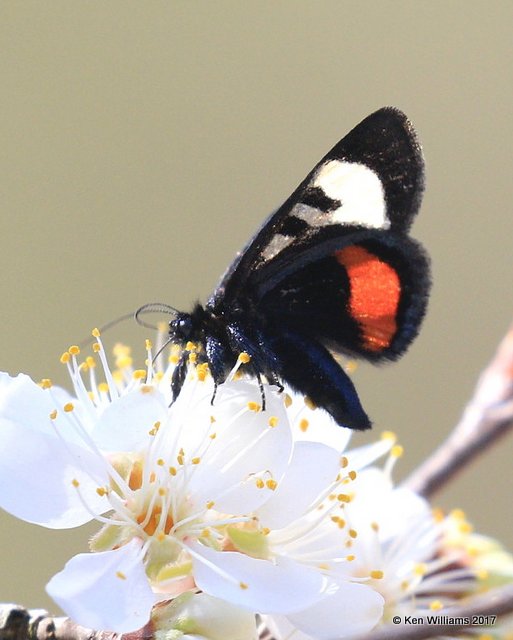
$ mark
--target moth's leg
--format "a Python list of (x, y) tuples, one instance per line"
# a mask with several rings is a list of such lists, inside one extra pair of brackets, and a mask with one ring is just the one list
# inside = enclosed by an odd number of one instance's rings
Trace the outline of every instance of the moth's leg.
[(268, 352), (259, 333), (253, 327), (250, 331), (246, 331), (238, 324), (234, 323), (230, 323), (227, 328), (227, 332), (231, 343), (232, 350), (237, 353), (246, 352), (251, 357), (251, 361), (247, 365), (250, 369), (257, 380), (260, 392), (262, 405), (262, 410), (265, 410), (266, 404), (265, 392), (262, 380), (262, 374), (273, 384), (276, 378), (272, 368), (272, 358), (268, 356)]
[(207, 336), (205, 343), (205, 348), (206, 360), (209, 365), (210, 372), (214, 381), (214, 391), (211, 400), (211, 405), (213, 405), (217, 391), (218, 385), (225, 381), (227, 373), (227, 367), (233, 358), (233, 355), (219, 339), (213, 336)]
[(178, 362), (173, 371), (171, 382), (172, 399), (172, 403), (176, 400), (184, 383), (187, 372), (189, 353), (188, 351), (184, 350), (181, 354)]

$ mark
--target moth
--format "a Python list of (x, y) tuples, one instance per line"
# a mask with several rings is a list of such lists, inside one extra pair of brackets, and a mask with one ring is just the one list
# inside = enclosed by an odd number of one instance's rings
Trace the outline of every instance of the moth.
[(251, 375), (279, 386), (283, 381), (328, 412), (340, 426), (366, 430), (371, 424), (354, 386), (336, 357), (342, 355), (377, 363), (398, 359), (417, 335), (426, 310), (430, 284), (429, 260), (422, 246), (407, 234), (419, 208), (424, 187), (424, 165), (421, 149), (413, 127), (402, 111), (386, 106), (367, 117), (329, 151), (288, 198), (269, 218), (236, 256), (206, 304), (196, 303), (190, 312), (177, 312), (169, 325), (170, 339), (183, 348), (172, 378), (172, 397), (177, 398), (184, 381), (189, 361), (188, 342), (199, 344), (198, 361), (207, 362), (216, 386), (223, 382), (243, 351), (251, 357), (246, 369)]

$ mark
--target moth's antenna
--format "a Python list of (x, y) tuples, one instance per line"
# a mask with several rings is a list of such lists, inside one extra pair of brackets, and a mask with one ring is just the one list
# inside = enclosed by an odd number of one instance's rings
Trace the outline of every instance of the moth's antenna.
[(136, 322), (141, 326), (157, 331), (158, 327), (145, 322), (139, 317), (143, 314), (150, 313), (163, 313), (171, 315), (179, 314), (179, 311), (170, 305), (163, 303), (148, 303), (138, 308), (133, 315)]
[[(129, 313), (125, 314), (114, 319), (103, 325), (99, 329), (100, 333), (102, 333), (122, 322), (126, 320), (134, 318), (134, 311)], [(83, 341), (79, 343), (79, 348), (85, 348), (95, 339), (90, 336), (90, 337)]]
[[(141, 320), (140, 316), (146, 313), (165, 313), (171, 315), (179, 313), (179, 311), (173, 307), (165, 303), (147, 303), (136, 310), (118, 317), (99, 327), (100, 333), (103, 333), (122, 322), (126, 320), (133, 319), (141, 326), (154, 330), (158, 330), (158, 327), (145, 322)], [(79, 348), (86, 348), (90, 343), (93, 338), (89, 338), (79, 343)]]
[(152, 359), (152, 364), (154, 364), (155, 363), (157, 359), (171, 342), (173, 341), (173, 337), (171, 335), (158, 350), (155, 354)]

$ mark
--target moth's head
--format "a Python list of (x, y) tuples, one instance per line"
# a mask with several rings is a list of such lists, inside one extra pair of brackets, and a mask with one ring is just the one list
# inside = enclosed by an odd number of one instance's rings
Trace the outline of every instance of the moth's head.
[(188, 341), (196, 341), (200, 339), (203, 333), (203, 320), (205, 313), (203, 308), (198, 303), (191, 313), (181, 312), (176, 313), (175, 318), (169, 322), (169, 333), (173, 340), (179, 343), (184, 343)]

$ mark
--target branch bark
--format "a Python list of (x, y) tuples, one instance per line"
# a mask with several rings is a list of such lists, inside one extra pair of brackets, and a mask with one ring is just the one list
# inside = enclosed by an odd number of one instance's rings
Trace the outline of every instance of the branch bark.
[(459, 472), (471, 462), (513, 429), (513, 325), (500, 344), (494, 357), (479, 379), (475, 391), (460, 420), (448, 437), (429, 458), (406, 479), (404, 486), (429, 499)]

